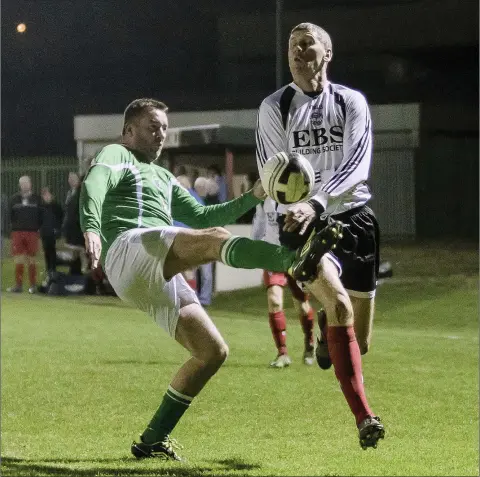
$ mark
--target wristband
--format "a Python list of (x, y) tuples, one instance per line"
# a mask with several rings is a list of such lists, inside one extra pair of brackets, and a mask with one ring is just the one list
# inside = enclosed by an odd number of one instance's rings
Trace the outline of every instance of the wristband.
[(320, 202), (317, 201), (313, 199), (311, 199), (306, 202), (306, 203), (310, 205), (314, 209), (317, 218), (321, 216), (325, 211), (325, 209)]

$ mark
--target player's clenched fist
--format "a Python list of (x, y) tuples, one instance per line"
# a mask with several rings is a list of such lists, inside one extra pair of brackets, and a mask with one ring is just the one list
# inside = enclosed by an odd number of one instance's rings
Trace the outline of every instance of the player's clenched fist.
[(101, 240), (98, 234), (94, 232), (85, 232), (84, 235), (86, 252), (91, 261), (92, 270), (94, 270), (98, 267), (101, 251)]

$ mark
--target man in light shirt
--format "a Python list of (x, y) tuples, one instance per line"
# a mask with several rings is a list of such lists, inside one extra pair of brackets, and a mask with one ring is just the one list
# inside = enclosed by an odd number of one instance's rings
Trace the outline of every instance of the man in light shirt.
[(361, 354), (366, 353), (370, 343), (374, 309), (374, 301), (379, 261), (379, 229), (375, 216), (367, 204), (371, 197), (368, 183), (372, 145), (370, 112), (365, 97), (359, 92), (344, 86), (331, 83), (327, 77), (327, 68), (332, 58), (332, 40), (324, 29), (311, 23), (302, 23), (292, 29), (289, 40), (288, 60), (293, 81), (264, 99), (259, 109), (256, 134), (258, 170), (261, 178), (266, 159), (281, 151), (302, 154), (312, 165), (315, 172), (314, 194), (309, 201), (291, 206), (277, 204), (280, 244), (295, 248), (301, 246), (310, 234), (312, 228), (319, 230), (334, 219), (345, 223), (342, 239), (334, 251), (324, 255), (319, 262), (317, 278), (307, 285), (310, 292), (322, 303), (324, 310), (320, 315), (321, 339), (318, 343), (316, 353), (318, 363), (324, 370), (333, 365), (343, 393), (355, 417), (361, 448), (376, 447), (378, 440), (384, 437), (384, 426), (369, 407), (363, 385)]

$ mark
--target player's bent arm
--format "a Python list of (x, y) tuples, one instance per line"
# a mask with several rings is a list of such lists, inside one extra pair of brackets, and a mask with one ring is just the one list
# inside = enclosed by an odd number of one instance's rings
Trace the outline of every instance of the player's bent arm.
[(321, 190), (332, 197), (337, 197), (356, 186), (358, 184), (367, 180), (371, 163), (372, 145), (372, 133), (371, 118), (369, 108), (365, 98), (361, 93), (356, 92), (353, 96), (349, 97), (346, 102), (346, 113), (343, 143), (343, 158), (339, 166), (332, 177), (326, 183), (321, 186)]
[(98, 266), (101, 254), (102, 245), (100, 236), (101, 230), (102, 208), (108, 190), (112, 188), (118, 181), (117, 177), (112, 177), (112, 169), (103, 165), (93, 165), (90, 169), (82, 185), (80, 196), (80, 222), (81, 228), (84, 234), (86, 253), (90, 257), (92, 269), (95, 270)]
[(117, 144), (113, 144), (104, 147), (94, 159), (82, 185), (80, 197), (80, 224), (83, 232), (90, 231), (100, 234), (101, 225), (102, 207), (107, 192), (118, 184), (129, 169), (128, 156), (128, 151), (122, 146)]
[(172, 209), (172, 217), (176, 220), (182, 222), (191, 227), (196, 228), (205, 228), (217, 226), (221, 226), (234, 223), (236, 219), (240, 217), (263, 200), (258, 198), (253, 194), (253, 189), (230, 201), (220, 204), (208, 206), (204, 206), (200, 204), (181, 186), (173, 184)]
[(256, 130), (256, 153), (257, 165), (260, 177), (263, 178), (262, 171), (267, 160), (278, 152), (287, 150), (287, 142), (286, 133), (282, 123), (282, 119), (279, 105), (271, 103), (271, 99), (267, 98), (261, 104), (258, 112)]

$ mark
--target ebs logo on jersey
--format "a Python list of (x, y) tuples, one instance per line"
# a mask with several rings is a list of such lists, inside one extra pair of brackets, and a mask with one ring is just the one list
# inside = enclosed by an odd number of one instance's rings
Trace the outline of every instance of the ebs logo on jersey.
[(312, 107), (312, 110), (310, 115), (312, 127), (320, 127), (323, 121), (323, 105), (318, 105), (320, 106), (316, 106)]

